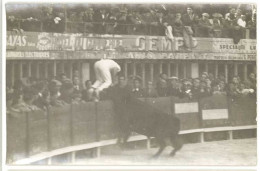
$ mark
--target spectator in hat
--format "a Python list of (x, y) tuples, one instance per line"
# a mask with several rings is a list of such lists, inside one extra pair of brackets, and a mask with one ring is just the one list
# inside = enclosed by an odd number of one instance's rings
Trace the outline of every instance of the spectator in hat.
[(192, 92), (191, 90), (194, 99), (199, 99), (200, 95), (200, 80), (197, 78), (193, 80), (193, 81)]
[(192, 8), (190, 7), (187, 8), (187, 13), (183, 14), (182, 18), (183, 24), (184, 25), (187, 32), (191, 34), (193, 34), (194, 30), (194, 26), (195, 28), (198, 22), (198, 18), (199, 19), (197, 14), (194, 13)]
[(134, 97), (139, 98), (144, 97), (144, 91), (141, 86), (141, 80), (137, 78), (136, 77), (133, 81), (133, 88), (131, 92), (131, 93)]
[(163, 73), (161, 73), (159, 77), (159, 79), (157, 83), (156, 89), (158, 93), (158, 94), (160, 97), (164, 97), (168, 96), (167, 90), (168, 92), (167, 85), (168, 87), (167, 82), (167, 75)]
[(222, 32), (223, 26), (221, 17), (222, 18), (223, 18), (222, 14), (218, 13), (215, 13), (212, 15), (213, 17), (214, 18), (209, 20), (213, 28), (213, 34), (214, 34), (213, 36), (217, 38), (223, 37), (222, 36)]
[(168, 94), (170, 96), (181, 97), (182, 92), (182, 88), (178, 78), (176, 77), (170, 77), (169, 79)]
[(60, 89), (61, 92), (60, 99), (61, 100), (68, 104), (71, 104), (72, 102), (74, 89), (72, 81), (68, 79), (66, 79), (62, 85)]
[(181, 13), (177, 13), (175, 19), (173, 23), (173, 35), (176, 37), (182, 37), (183, 35), (183, 29), (184, 25), (183, 25)]
[(92, 83), (90, 80), (86, 80), (85, 83), (85, 89), (82, 90), (82, 94), (81, 96), (83, 101), (87, 102), (90, 101), (94, 100), (93, 94)]
[(129, 17), (127, 11), (128, 10), (122, 10), (118, 12), (120, 13), (117, 17), (118, 25), (117, 23), (116, 32), (119, 34), (127, 34), (129, 21)]
[(74, 77), (73, 80), (73, 99), (77, 101), (80, 101), (82, 93), (81, 94), (82, 90), (82, 89), (80, 85), (80, 81), (78, 77)]
[(152, 81), (148, 81), (147, 86), (147, 88), (145, 88), (144, 93), (144, 97), (153, 98), (159, 97), (158, 96), (158, 94), (156, 90), (153, 85), (153, 82)]
[(184, 80), (183, 83), (183, 87), (182, 96), (180, 97), (185, 98), (192, 99), (193, 98), (192, 89), (192, 83), (188, 80)]
[(101, 34), (105, 34), (107, 23), (109, 19), (109, 14), (106, 9), (102, 8), (104, 9), (100, 9), (99, 12), (100, 13), (97, 13), (95, 17), (95, 21), (98, 22), (94, 27), (96, 31), (96, 33)]
[(199, 21), (198, 26), (196, 32), (196, 36), (199, 37), (212, 37), (213, 33), (213, 28), (209, 20), (209, 15), (208, 13), (204, 13), (203, 12), (202, 17)]
[(96, 77), (96, 80), (92, 87), (95, 91), (96, 96), (97, 100), (96, 98), (97, 102), (100, 98), (99, 96), (100, 92), (109, 87), (113, 84), (113, 80), (114, 81), (117, 74), (117, 73), (121, 71), (121, 67), (113, 60), (109, 59), (101, 59), (94, 64), (94, 68)]

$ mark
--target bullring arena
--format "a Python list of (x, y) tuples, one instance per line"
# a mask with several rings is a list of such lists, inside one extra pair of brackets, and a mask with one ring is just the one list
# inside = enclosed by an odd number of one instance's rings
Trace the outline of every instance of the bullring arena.
[[(6, 86), (6, 105), (7, 146), (6, 163), (11, 166), (16, 165), (203, 165), (240, 165), (249, 166), (256, 165), (257, 159), (256, 151), (257, 147), (256, 134), (257, 130), (256, 93), (256, 26), (255, 21), (256, 7), (251, 4), (206, 5), (168, 4), (167, 6), (158, 4), (144, 5), (130, 4), (107, 5), (92, 5), (46, 4), (23, 5), (7, 4)], [(121, 94), (120, 90), (128, 90), (138, 101), (171, 117), (177, 118), (180, 122), (180, 135), (183, 146), (173, 158), (169, 156), (172, 147), (167, 147), (157, 159), (151, 158), (158, 148), (158, 144), (153, 137), (149, 138), (133, 132), (124, 147), (118, 147), (117, 140), (119, 132), (116, 105), (105, 89), (98, 100), (93, 98), (89, 90), (96, 79), (94, 65), (101, 58), (113, 59), (122, 69), (111, 87), (115, 89), (113, 99)], [(35, 17), (30, 17), (31, 11), (35, 13)], [(245, 21), (248, 27), (243, 27)]]

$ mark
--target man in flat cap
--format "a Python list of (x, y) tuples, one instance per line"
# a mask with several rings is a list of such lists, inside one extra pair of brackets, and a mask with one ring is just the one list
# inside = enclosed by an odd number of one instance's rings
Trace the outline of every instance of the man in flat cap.
[(213, 27), (209, 20), (209, 15), (208, 13), (204, 13), (203, 12), (202, 17), (199, 21), (198, 25), (197, 36), (200, 37), (211, 37), (213, 33)]

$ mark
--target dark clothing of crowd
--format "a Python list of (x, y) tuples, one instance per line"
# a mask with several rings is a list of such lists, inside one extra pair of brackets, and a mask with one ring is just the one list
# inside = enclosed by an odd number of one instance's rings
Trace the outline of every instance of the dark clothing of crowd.
[(63, 33), (63, 32), (76, 33), (113, 34), (140, 35), (151, 35), (166, 36), (166, 24), (172, 28), (172, 35), (177, 36), (184, 36), (186, 32), (194, 37), (202, 37), (233, 38), (236, 44), (241, 38), (245, 38), (245, 30), (250, 29), (250, 38), (256, 38), (256, 10), (251, 10), (243, 11), (239, 9), (232, 8), (226, 13), (211, 13), (213, 14), (203, 13), (198, 14), (189, 7), (182, 13), (176, 13), (171, 10), (164, 9), (159, 5), (155, 8), (149, 8), (139, 9), (131, 8), (126, 5), (109, 8), (91, 7), (74, 11), (67, 10), (66, 15), (62, 12), (56, 12), (50, 7), (42, 10), (42, 18), (36, 18), (30, 17), (26, 19), (19, 19), (7, 14), (7, 30), (10, 31), (20, 29), (24, 31), (34, 31), (54, 32)]

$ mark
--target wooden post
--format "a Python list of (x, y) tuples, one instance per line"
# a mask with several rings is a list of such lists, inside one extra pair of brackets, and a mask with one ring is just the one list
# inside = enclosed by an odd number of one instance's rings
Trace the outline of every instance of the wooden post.
[(45, 74), (44, 75), (47, 80), (48, 76), (48, 62), (45, 62), (44, 65), (44, 70)]
[(185, 65), (187, 65), (186, 61), (183, 65), (183, 77), (186, 78), (187, 78), (187, 66)]
[(179, 78), (179, 64), (177, 62), (175, 65), (175, 76)]
[(151, 139), (148, 137), (147, 139), (146, 148), (149, 149), (151, 148)]
[(234, 76), (238, 76), (238, 64), (236, 63), (234, 63)]
[(229, 140), (232, 140), (233, 138), (233, 131), (231, 130), (228, 131), (229, 136)]
[(132, 63), (133, 71), (133, 76), (136, 76), (136, 63), (134, 62)]
[(31, 77), (32, 76), (31, 65), (32, 62), (30, 60), (27, 64), (28, 68), (27, 66), (28, 77)]
[(218, 65), (219, 64), (215, 63), (215, 78), (218, 78)]
[(21, 62), (19, 62), (19, 78), (23, 78), (23, 63)]
[(162, 69), (162, 62), (160, 62), (159, 65), (159, 74), (161, 74), (163, 70)]
[(167, 69), (167, 73), (168, 77), (171, 77), (171, 64), (172, 63), (168, 62)]
[(226, 64), (224, 65), (225, 75), (225, 82), (228, 83), (228, 65)]
[(141, 63), (142, 73), (142, 83), (144, 89), (145, 86), (145, 79), (146, 81), (145, 76), (145, 63), (143, 63), (142, 65)]
[(57, 65), (56, 61), (53, 61), (53, 76), (56, 77), (57, 75)]
[(152, 82), (153, 82), (154, 74), (154, 64), (152, 63), (150, 63), (150, 77)]
[(247, 68), (247, 64), (244, 64), (243, 67), (243, 76), (245, 82), (247, 79), (248, 73)]
[(201, 132), (200, 135), (200, 142), (203, 143), (205, 142), (204, 137), (204, 132)]
[(15, 65), (14, 67), (15, 63), (14, 62), (10, 62), (11, 67), (10, 71), (11, 69), (11, 85), (13, 86), (14, 85), (15, 77)]
[(36, 78), (38, 79), (40, 76), (40, 62), (36, 62)]
[(209, 73), (208, 72), (209, 70), (208, 69), (208, 62), (206, 62), (205, 65), (205, 72)]
[(128, 64), (126, 60), (124, 63), (124, 76), (127, 81), (128, 75)]

